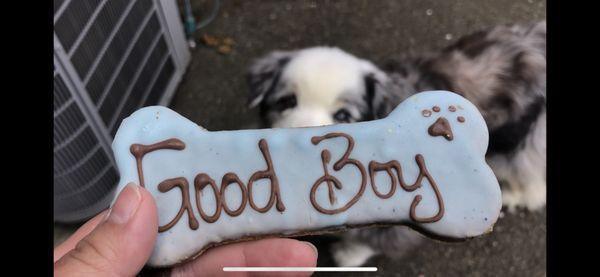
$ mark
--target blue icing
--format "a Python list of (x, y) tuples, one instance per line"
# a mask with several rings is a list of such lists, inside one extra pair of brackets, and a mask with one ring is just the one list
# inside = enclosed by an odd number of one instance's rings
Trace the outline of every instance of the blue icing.
[[(188, 182), (193, 216), (199, 221), (199, 229), (193, 230), (189, 227), (187, 211), (168, 232), (160, 232), (149, 264), (157, 266), (174, 264), (194, 255), (210, 244), (226, 240), (235, 240), (245, 236), (298, 232), (339, 226), (385, 222), (410, 222), (435, 235), (452, 238), (464, 238), (480, 235), (488, 231), (497, 219), (502, 203), (498, 184), (484, 157), (488, 141), (488, 132), (482, 117), (473, 104), (456, 94), (442, 91), (417, 93), (402, 103), (387, 117), (376, 121), (307, 128), (248, 130), (209, 132), (167, 108), (157, 106), (140, 109), (123, 121), (112, 144), (121, 177), (117, 192), (130, 182), (139, 183), (136, 161), (129, 149), (132, 144), (152, 144), (175, 137), (187, 145), (184, 150), (159, 150), (146, 154), (142, 161), (146, 187), (156, 198), (159, 207), (159, 223), (163, 225), (172, 220), (182, 205), (181, 191), (176, 188), (166, 193), (156, 190), (159, 183), (169, 178), (184, 177)], [(285, 206), (285, 211), (279, 211), (275, 204), (263, 214), (247, 204), (240, 216), (231, 216), (222, 211), (219, 219), (211, 224), (201, 218), (195, 201), (194, 179), (197, 174), (208, 173), (220, 189), (222, 176), (229, 172), (235, 173), (246, 187), (251, 176), (256, 172), (267, 169), (267, 164), (258, 145), (261, 138), (266, 140), (275, 173), (279, 180), (280, 200)], [(414, 222), (410, 215), (410, 205), (418, 194), (423, 198), (415, 210), (417, 216), (423, 218), (435, 215), (439, 209), (432, 185), (425, 178), (420, 189), (406, 191), (398, 186), (395, 193), (388, 199), (381, 199), (373, 191), (368, 168), (370, 160), (382, 163), (394, 160), (400, 163), (404, 179), (409, 185), (414, 183), (420, 171), (415, 160), (417, 154), (422, 155), (427, 169), (436, 182), (444, 203), (445, 213), (437, 221), (425, 223)], [(349, 141), (342, 137), (322, 140), (317, 146), (310, 142), (313, 136), (321, 136), (333, 132), (342, 132), (352, 137), (355, 144), (349, 158), (360, 162), (366, 171), (364, 193), (347, 210), (332, 214), (321, 213), (310, 200), (310, 191), (316, 181), (324, 174), (321, 153), (325, 149), (330, 152), (331, 160), (327, 165), (328, 172), (342, 183), (342, 189), (332, 188), (337, 202), (330, 204), (327, 184), (322, 182), (316, 190), (316, 202), (322, 207), (329, 210), (340, 208), (355, 197), (361, 183), (361, 173), (350, 163), (337, 172), (332, 166), (345, 154)], [(447, 117), (455, 137), (452, 141), (429, 135), (426, 129), (440, 116)], [(252, 196), (258, 207), (264, 207), (271, 196), (271, 182), (266, 178), (255, 183)], [(233, 183), (224, 194), (230, 209), (237, 209), (241, 192)], [(202, 193), (211, 195), (201, 198), (203, 209), (211, 216), (215, 210), (216, 201), (208, 186)], [(375, 179), (379, 192), (387, 193), (390, 187), (386, 171), (378, 171)], [(421, 115), (424, 109), (431, 109), (436, 104), (442, 110), (427, 117)], [(447, 110), (449, 105), (461, 106), (455, 113)], [(459, 115), (467, 120), (460, 124), (455, 118)]]

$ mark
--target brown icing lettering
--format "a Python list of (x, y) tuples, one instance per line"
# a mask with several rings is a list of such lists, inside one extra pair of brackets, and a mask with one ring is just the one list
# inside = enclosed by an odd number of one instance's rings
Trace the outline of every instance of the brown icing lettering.
[(189, 225), (191, 229), (196, 230), (198, 227), (198, 222), (195, 217), (193, 213), (190, 201), (189, 192), (189, 185), (186, 179), (182, 177), (178, 177), (180, 178), (175, 178), (166, 180), (162, 182), (158, 185), (158, 190), (163, 193), (167, 192), (176, 187), (178, 187), (182, 194), (182, 204), (178, 213), (175, 218), (165, 225), (159, 227), (159, 232), (163, 232), (173, 227), (179, 220), (182, 216), (185, 211), (187, 211)]
[(425, 164), (424, 157), (420, 154), (415, 155), (415, 159), (419, 168), (419, 175), (415, 184), (421, 184), (423, 177), (428, 180), (435, 194), (438, 206), (438, 212), (434, 216), (423, 218), (418, 217), (416, 214), (416, 208), (422, 199), (422, 195), (416, 195), (411, 204), (410, 211), (410, 216), (413, 221), (421, 223), (430, 223), (438, 221), (443, 217), (445, 211), (444, 206), (443, 200), (440, 192), (435, 181), (428, 171)]
[[(224, 210), (228, 215), (233, 216), (237, 216), (241, 214), (246, 206), (248, 199), (248, 193), (246, 188), (242, 182), (236, 174), (232, 173), (227, 173), (222, 177), (221, 191), (220, 195), (223, 200), (221, 202)], [(241, 190), (242, 196), (242, 200), (240, 206), (235, 210), (230, 210), (225, 200), (225, 191), (227, 187), (233, 183), (237, 184)]]
[[(383, 199), (390, 198), (394, 193), (396, 189), (396, 185), (399, 184), (401, 188), (408, 192), (413, 191), (421, 187), (423, 178), (427, 179), (435, 192), (439, 207), (438, 212), (435, 216), (428, 218), (418, 218), (415, 213), (416, 207), (423, 197), (419, 194), (414, 198), (411, 206), (410, 213), (411, 219), (417, 222), (435, 222), (442, 218), (444, 211), (444, 207), (443, 200), (435, 182), (427, 170), (425, 165), (423, 156), (420, 154), (416, 154), (415, 159), (419, 168), (419, 174), (413, 185), (407, 185), (403, 177), (401, 167), (399, 162), (394, 160), (386, 163), (380, 163), (373, 161), (370, 162), (369, 169), (371, 183), (374, 193), (379, 197)], [(375, 176), (378, 171), (386, 171), (391, 180), (391, 186), (390, 191), (386, 194), (379, 193), (375, 181)], [(395, 176), (392, 171), (396, 172)]]
[[(401, 170), (399, 170), (400, 166), (397, 161), (391, 161), (387, 163), (379, 163), (375, 161), (371, 161), (369, 164), (369, 172), (372, 189), (377, 196), (383, 199), (389, 198), (395, 193), (396, 189), (397, 180), (395, 176), (392, 172), (392, 169), (395, 169), (400, 174)], [(377, 188), (375, 181), (376, 172), (385, 170), (390, 178), (391, 181), (390, 190), (387, 194), (382, 194)]]
[[(324, 150), (321, 154), (323, 163), (322, 164), (324, 172), (324, 176), (321, 177), (317, 182), (321, 183), (326, 182), (328, 186), (328, 192), (329, 200), (332, 205), (337, 202), (337, 198), (336, 198), (333, 190), (333, 186), (334, 186), (338, 189), (342, 188), (341, 182), (336, 178), (335, 177), (330, 175), (327, 168), (327, 164), (330, 162), (331, 156), (329, 151), (328, 150)], [(316, 192), (316, 186), (314, 189), (315, 189)]]
[(173, 138), (153, 144), (149, 145), (135, 144), (131, 145), (130, 151), (136, 159), (136, 163), (137, 167), (139, 182), (140, 186), (145, 187), (144, 183), (142, 165), (142, 161), (144, 156), (148, 153), (158, 150), (165, 149), (178, 150), (182, 150), (185, 148), (185, 144), (181, 140), (174, 138)]
[(334, 177), (330, 175), (326, 168), (327, 164), (329, 163), (330, 155), (328, 150), (323, 150), (321, 155), (324, 171), (324, 175), (314, 183), (311, 189), (310, 196), (311, 202), (318, 211), (325, 214), (336, 214), (345, 211), (357, 202), (364, 192), (367, 180), (367, 174), (365, 169), (361, 162), (357, 160), (349, 158), (349, 156), (354, 146), (354, 141), (352, 137), (344, 133), (330, 133), (323, 136), (318, 136), (312, 137), (311, 141), (315, 146), (324, 140), (339, 137), (345, 138), (348, 142), (348, 146), (343, 156), (339, 160), (334, 163), (333, 168), (335, 171), (339, 171), (347, 165), (350, 164), (355, 166), (360, 171), (361, 177), (361, 182), (359, 191), (350, 201), (340, 208), (334, 209), (327, 209), (322, 207), (317, 203), (315, 194), (317, 189), (323, 183), (327, 183), (329, 190), (329, 199), (331, 203), (335, 202), (335, 198), (333, 195), (333, 190), (331, 182), (339, 189), (342, 189), (342, 184)]
[[(411, 204), (410, 212), (410, 216), (413, 221), (421, 223), (427, 223), (439, 221), (443, 217), (444, 211), (443, 199), (435, 181), (428, 171), (425, 164), (424, 158), (420, 153), (414, 157), (419, 168), (419, 174), (416, 180), (412, 185), (408, 185), (403, 178), (401, 166), (399, 162), (394, 160), (386, 163), (381, 163), (374, 161), (369, 162), (369, 174), (372, 187), (375, 194), (382, 199), (386, 199), (391, 197), (395, 193), (397, 184), (405, 191), (410, 192), (422, 187), (422, 182), (424, 178), (428, 180), (436, 196), (438, 207), (438, 212), (433, 216), (425, 218), (421, 218), (416, 215), (416, 208), (422, 199), (422, 195), (416, 195)], [(335, 214), (346, 210), (354, 204), (363, 195), (366, 182), (366, 173), (360, 161), (348, 158), (354, 146), (354, 141), (352, 137), (343, 133), (331, 133), (321, 137), (316, 136), (311, 139), (312, 143), (316, 145), (323, 140), (338, 137), (345, 137), (348, 141), (348, 147), (342, 158), (334, 164), (334, 170), (339, 171), (348, 163), (355, 165), (361, 173), (362, 180), (359, 192), (344, 206), (340, 208), (331, 210), (324, 208), (317, 203), (316, 198), (316, 191), (321, 184), (326, 183), (328, 187), (329, 199), (331, 204), (335, 203), (335, 197), (333, 191), (334, 186), (338, 189), (342, 189), (342, 183), (328, 172), (327, 167), (330, 161), (330, 152), (326, 149), (321, 152), (324, 174), (313, 185), (311, 189), (310, 196), (311, 202), (318, 211), (325, 214)], [(375, 176), (378, 171), (386, 171), (391, 180), (391, 184), (390, 191), (384, 194), (378, 190), (375, 180)]]
[[(194, 182), (196, 202), (197, 209), (198, 209), (202, 219), (208, 223), (212, 223), (219, 219), (223, 205), (222, 193), (220, 193), (214, 180), (207, 174), (201, 173), (196, 176)], [(216, 205), (215, 213), (211, 216), (206, 215), (201, 205), (200, 199), (202, 194), (203, 189), (207, 186), (210, 186), (212, 189), (214, 194)]]
[[(422, 195), (418, 194), (414, 197), (410, 206), (410, 218), (414, 221), (420, 223), (429, 223), (439, 221), (444, 215), (444, 203), (440, 192), (435, 181), (427, 169), (424, 157), (420, 154), (415, 155), (415, 159), (419, 169), (419, 174), (413, 184), (407, 184), (404, 179), (400, 163), (395, 160), (384, 163), (370, 161), (367, 171), (361, 162), (350, 157), (355, 144), (354, 139), (349, 135), (338, 131), (321, 136), (315, 136), (311, 138), (312, 144), (317, 145), (324, 140), (342, 137), (347, 140), (348, 145), (341, 158), (333, 164), (333, 170), (338, 172), (348, 165), (355, 166), (361, 176), (359, 191), (343, 206), (333, 209), (324, 208), (317, 202), (316, 192), (323, 183), (327, 185), (329, 202), (332, 206), (337, 203), (335, 189), (339, 190), (343, 189), (343, 183), (329, 172), (328, 167), (331, 161), (331, 152), (327, 149), (322, 150), (321, 155), (323, 174), (311, 187), (310, 200), (314, 208), (321, 213), (333, 215), (347, 210), (357, 202), (364, 193), (368, 178), (375, 194), (382, 199), (387, 199), (393, 196), (398, 186), (405, 191), (412, 192), (422, 187), (423, 179), (427, 179), (435, 194), (438, 207), (436, 215), (428, 217), (420, 217), (416, 215), (416, 210), (422, 199)], [(278, 211), (282, 212), (286, 209), (281, 199), (279, 183), (266, 140), (261, 138), (258, 145), (266, 164), (266, 169), (255, 172), (250, 178), (246, 187), (236, 173), (228, 172), (222, 177), (220, 189), (210, 176), (204, 173), (199, 173), (194, 180), (194, 194), (196, 205), (202, 219), (208, 223), (214, 223), (219, 219), (222, 211), (231, 216), (239, 216), (248, 204), (256, 211), (264, 213), (271, 209), (274, 204)], [(167, 231), (179, 221), (185, 212), (187, 212), (189, 226), (193, 231), (200, 227), (192, 209), (189, 184), (184, 177), (179, 177), (162, 181), (157, 187), (160, 192), (165, 193), (176, 187), (181, 191), (182, 197), (181, 206), (176, 216), (168, 223), (159, 227), (159, 232)], [(140, 183), (143, 185), (142, 160), (145, 154), (160, 149), (168, 149), (181, 150), (185, 148), (185, 144), (181, 141), (174, 138), (150, 145), (133, 144), (129, 150), (136, 158)], [(269, 179), (271, 187), (269, 201), (264, 207), (258, 207), (254, 201), (252, 191), (253, 183), (261, 179)], [(447, 140), (452, 140), (452, 133), (446, 119), (441, 117), (429, 129), (429, 133), (433, 136), (443, 135)], [(241, 202), (237, 208), (233, 210), (229, 207), (226, 201), (226, 188), (234, 183), (241, 189)], [(207, 215), (201, 204), (201, 198), (206, 186), (211, 186), (215, 199), (215, 212), (211, 215)], [(390, 179), (390, 189), (385, 193), (379, 191), (375, 178), (379, 171), (385, 171)], [(463, 117), (458, 117), (459, 122)]]
[(451, 127), (447, 119), (443, 117), (439, 117), (428, 129), (428, 133), (432, 136), (443, 136), (446, 140), (450, 141), (453, 140), (453, 135)]
[[(379, 163), (375, 161), (371, 161), (369, 165), (369, 171), (371, 179), (371, 184), (374, 191), (377, 196), (384, 199), (391, 197), (394, 193), (396, 184), (399, 184), (402, 189), (408, 192), (413, 191), (421, 187), (421, 181), (423, 177), (419, 175), (419, 176), (413, 185), (407, 185), (404, 180), (400, 163), (394, 160), (386, 163)], [(385, 170), (392, 182), (390, 192), (387, 194), (381, 194), (378, 190), (375, 181), (375, 176), (378, 171), (382, 171)], [(392, 171), (396, 171), (396, 175), (393, 174)]]
[[(213, 223), (219, 219), (222, 211), (231, 216), (237, 216), (241, 214), (249, 201), (251, 207), (257, 211), (265, 213), (275, 204), (277, 210), (281, 212), (285, 210), (280, 194), (279, 182), (276, 175), (266, 140), (262, 139), (259, 142), (259, 147), (267, 165), (267, 169), (255, 172), (249, 180), (247, 188), (237, 175), (231, 172), (227, 173), (223, 176), (220, 189), (217, 187), (216, 183), (209, 175), (202, 173), (198, 174), (194, 180), (194, 185), (196, 205), (202, 219), (208, 223)], [(167, 192), (175, 187), (179, 187), (182, 192), (182, 205), (177, 215), (168, 224), (159, 227), (159, 232), (163, 232), (168, 230), (174, 226), (180, 219), (185, 211), (188, 212), (190, 228), (194, 230), (198, 229), (198, 222), (194, 216), (191, 206), (189, 194), (189, 184), (185, 178), (179, 177), (161, 182), (158, 187), (159, 192)], [(131, 151), (137, 158), (139, 157), (140, 164), (144, 154), (159, 149), (183, 149), (184, 145), (180, 140), (175, 139), (171, 139), (160, 143), (148, 146), (137, 144), (132, 145)], [(261, 179), (269, 179), (271, 182), (271, 193), (269, 201), (265, 207), (259, 208), (254, 202), (252, 196), (252, 186), (254, 182)], [(233, 210), (228, 207), (225, 198), (225, 192), (227, 187), (233, 183), (237, 184), (241, 190), (242, 200), (238, 208)], [(200, 199), (203, 191), (206, 186), (210, 186), (214, 193), (216, 209), (213, 215), (208, 216), (202, 207)], [(141, 167), (138, 167), (138, 173), (142, 174)], [(143, 180), (142, 175), (140, 175), (140, 180)]]
[[(253, 174), (248, 182), (248, 194), (250, 206), (257, 211), (263, 213), (267, 212), (273, 205), (276, 201), (276, 206), (277, 210), (281, 212), (285, 210), (285, 206), (281, 200), (279, 182), (274, 170), (273, 164), (270, 155), (267, 142), (264, 138), (259, 141), (259, 148), (266, 162), (267, 166), (266, 170), (256, 172)], [(271, 193), (269, 201), (265, 207), (259, 208), (254, 202), (252, 195), (252, 186), (254, 182), (261, 179), (269, 179), (271, 184)]]

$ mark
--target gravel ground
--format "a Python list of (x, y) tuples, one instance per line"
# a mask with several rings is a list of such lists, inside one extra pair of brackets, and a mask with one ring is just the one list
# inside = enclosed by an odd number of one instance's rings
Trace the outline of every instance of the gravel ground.
[[(253, 59), (276, 49), (293, 49), (319, 45), (337, 46), (360, 57), (371, 60), (377, 64), (406, 53), (419, 53), (438, 49), (475, 30), (499, 24), (542, 20), (546, 18), (546, 2), (538, 0), (484, 0), (470, 1), (456, 0), (434, 1), (428, 0), (372, 1), (364, 0), (334, 1), (222, 0), (219, 16), (209, 25), (195, 34), (198, 39), (204, 34), (231, 38), (234, 43), (230, 54), (220, 54), (214, 49), (200, 44), (192, 53), (192, 60), (170, 107), (209, 130), (227, 130), (257, 127), (258, 111), (246, 108), (247, 90), (244, 77), (246, 68)], [(462, 243), (442, 243), (429, 240), (416, 251), (399, 260), (392, 260), (379, 256), (370, 259), (366, 265), (379, 267), (378, 276), (545, 276), (546, 264), (546, 212), (517, 211), (505, 214), (499, 221), (491, 234)], [(333, 266), (328, 247), (337, 238), (328, 236), (302, 238), (314, 242), (320, 250), (318, 266)], [(195, 15), (199, 17), (208, 16), (213, 0), (192, 0)], [(61, 241), (62, 230), (72, 228), (67, 226), (55, 233), (55, 242)], [(342, 274), (314, 274), (318, 276)]]

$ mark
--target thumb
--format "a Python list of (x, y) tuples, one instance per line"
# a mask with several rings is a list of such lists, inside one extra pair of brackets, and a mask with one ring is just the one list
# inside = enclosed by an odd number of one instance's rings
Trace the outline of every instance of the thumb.
[(121, 192), (105, 220), (101, 223), (88, 235), (78, 242), (74, 248), (54, 263), (54, 276), (134, 276), (140, 271), (151, 254), (157, 234), (158, 224), (156, 205), (153, 198), (149, 192), (143, 188), (134, 184), (129, 184)]

